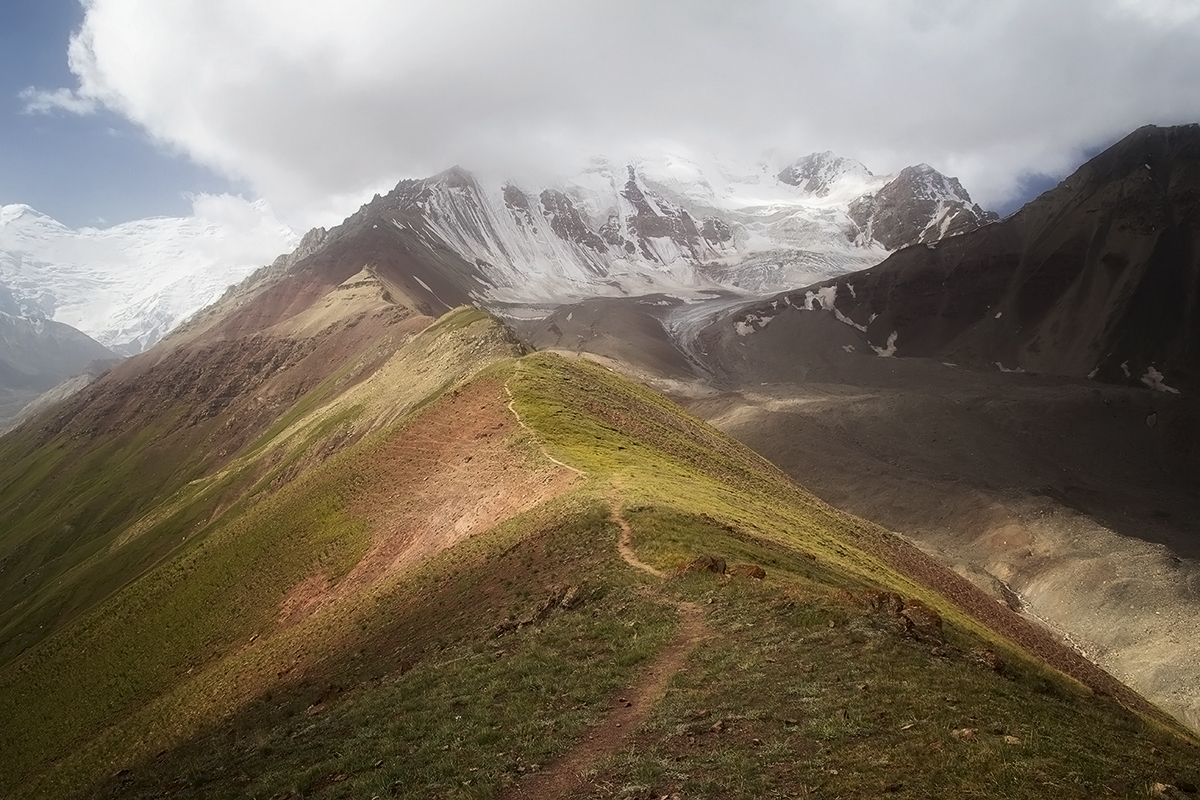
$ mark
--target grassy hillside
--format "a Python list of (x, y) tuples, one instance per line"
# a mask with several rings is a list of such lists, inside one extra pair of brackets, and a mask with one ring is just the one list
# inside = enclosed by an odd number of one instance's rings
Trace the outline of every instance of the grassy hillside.
[[(162, 483), (94, 486), (98, 472), (54, 466), (77, 460), (68, 441), (27, 455), (46, 470), (42, 482), (7, 481), (6, 505), (37, 489), (61, 498), (92, 494), (127, 510), (103, 540), (106, 553), (62, 545), (79, 610), (13, 648), (0, 672), (0, 795), (19, 797), (490, 797), (545, 785), (573, 795), (604, 797), (738, 797), (925, 795), (1033, 797), (1145, 793), (1154, 785), (1195, 782), (1200, 749), (1180, 730), (1102, 674), (1056, 650), (888, 534), (821, 504), (756, 455), (656, 395), (588, 361), (516, 353), (503, 328), (474, 311), (458, 311), (397, 349), (357, 381), (322, 383), (217, 470)], [(157, 433), (107, 444), (104, 465), (149, 465)], [(764, 570), (764, 578), (675, 571), (704, 554)], [(122, 548), (137, 543), (155, 554), (114, 573)], [(37, 537), (7, 532), (14, 545), (52, 565)], [(8, 617), (16, 630), (33, 631), (40, 618), (27, 604)], [(67, 603), (49, 587), (39, 609)], [(21, 596), (8, 571), (0, 589)], [(182, 451), (162, 456), (168, 463), (187, 463)]]

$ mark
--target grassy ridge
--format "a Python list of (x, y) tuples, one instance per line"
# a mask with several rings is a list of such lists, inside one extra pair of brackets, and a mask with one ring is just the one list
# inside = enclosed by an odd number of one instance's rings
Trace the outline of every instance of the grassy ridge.
[[(1120, 708), (1036, 661), (943, 598), (853, 544), (876, 534), (821, 504), (756, 455), (647, 390), (590, 362), (540, 354), (498, 362), (503, 331), (482, 315), (459, 311), (417, 338), (405, 355), (342, 395), (322, 396), (226, 471), (177, 490), (133, 542), (199, 523), (200, 531), (177, 552), (0, 674), (0, 796), (33, 784), (30, 796), (487, 797), (570, 748), (675, 630), (672, 597), (699, 603), (718, 636), (695, 653), (631, 748), (595, 769), (595, 796), (797, 796), (821, 786), (833, 795), (875, 794), (897, 783), (931, 794), (1082, 797), (1187, 776), (1200, 753), (1187, 738)], [(497, 525), (421, 562), (358, 588), (289, 627), (278, 624), (282, 600), (308, 579), (335, 586), (368, 551), (372, 531), (353, 501), (402, 475), (386, 445), (444, 422), (463, 379), (475, 372), (471, 386), (506, 384), (523, 428), (505, 435), (505, 469), (545, 469), (543, 452), (587, 474), (571, 492)], [(767, 568), (766, 582), (685, 576), (662, 588), (618, 559), (608, 504), (613, 495), (632, 528), (639, 557), (668, 571), (703, 551)], [(894, 619), (868, 610), (862, 598), (881, 588), (919, 599), (943, 614), (945, 653), (907, 635)], [(581, 601), (505, 634), (495, 624), (525, 617), (566, 586), (577, 587)], [(310, 460), (323, 442), (366, 430), (374, 431), (329, 460)], [(979, 646), (999, 651), (1006, 665), (1002, 675), (963, 656)], [(507, 396), (491, 389), (471, 397), (498, 408)], [(951, 735), (960, 728), (978, 729), (968, 742)]]
[[(346, 492), (363, 482), (353, 455), (337, 458), (314, 473), (304, 471), (321, 463), (326, 446), (373, 425), (361, 403), (329, 402), (330, 384), (321, 384), (300, 401), (309, 411), (278, 427), (273, 441), (261, 441), (219, 473), (199, 478), (162, 449), (155, 426), (129, 437), (111, 436), (78, 446), (61, 440), (15, 464), (6, 493), (8, 566), (38, 563), (46, 575), (40, 592), (30, 592), (19, 579), (6, 582), (9, 601), (3, 650), (9, 659), (25, 654), (0, 672), (0, 748), (9, 763), (0, 776), (0, 794), (21, 782), (24, 773), (131, 714), (222, 659), (237, 642), (270, 625), (284, 593), (315, 570), (333, 582), (357, 562), (366, 548), (366, 524), (348, 513)], [(388, 414), (410, 416), (362, 444), (367, 449), (411, 422), (416, 411), (505, 350), (477, 347), (477, 340), (497, 326), (470, 310), (451, 316), (450, 325), (418, 337), (392, 356), (391, 366), (422, 358), (433, 347), (443, 351), (439, 369), (422, 381), (388, 387)], [(47, 552), (45, 531), (72, 519), (87, 522), (82, 539)], [(175, 717), (178, 729), (193, 724), (190, 714)], [(19, 437), (3, 444), (16, 450), (29, 444)], [(154, 564), (158, 565), (131, 583), (130, 579)]]

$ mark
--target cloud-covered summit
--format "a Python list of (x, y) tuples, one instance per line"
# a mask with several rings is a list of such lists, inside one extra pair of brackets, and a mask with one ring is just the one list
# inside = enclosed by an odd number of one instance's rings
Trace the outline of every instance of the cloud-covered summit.
[(794, 157), (827, 148), (888, 171), (923, 161), (959, 178), (985, 206), (1001, 205), (1017, 195), (1030, 174), (1062, 175), (1093, 149), (1144, 123), (1171, 124), (1200, 118), (1200, 17), (1194, 3), (1169, 0), (934, 2), (867, 0), (840, 3), (604, 2), (437, 2), (253, 0), (87, 0), (84, 24), (71, 40), (69, 58), (78, 86), (33, 88), (24, 96), (30, 109), (62, 108), (80, 114), (101, 106), (119, 112), (168, 145), (252, 187), (295, 225), (335, 221), (358, 201), (404, 177), (428, 175), (452, 164), (513, 175), (565, 171), (595, 152), (624, 156), (652, 142), (675, 141), (719, 153), (746, 157), (773, 146)]

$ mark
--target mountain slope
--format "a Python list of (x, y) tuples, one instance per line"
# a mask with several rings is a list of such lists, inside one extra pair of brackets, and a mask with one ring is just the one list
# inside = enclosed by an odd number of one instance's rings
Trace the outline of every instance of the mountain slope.
[(91, 369), (97, 371), (95, 365), (116, 362), (116, 355), (82, 332), (62, 323), (22, 315), (19, 305), (4, 286), (0, 286), (0, 429), (30, 402), (68, 379)]
[[(967, 365), (1020, 369), (1193, 394), (1200, 388), (1200, 231), (1200, 125), (1169, 128), (1143, 127), (1087, 163), (1061, 184), (1004, 221), (932, 244), (901, 249), (880, 266), (774, 298), (775, 307), (836, 309), (850, 324), (864, 327), (871, 346), (903, 356), (933, 357)], [(746, 309), (748, 313), (768, 313), (766, 304)]]
[[(491, 795), (568, 752), (592, 730), (617, 734), (606, 713), (671, 641), (684, 603), (695, 604), (713, 637), (694, 646), (641, 733), (646, 755), (610, 759), (585, 790), (608, 796), (606, 775), (637, 776), (646, 788), (705, 796), (760, 796), (827, 782), (832, 790), (899, 783), (917, 792), (976, 791), (1041, 797), (1047, 774), (1073, 772), (1058, 792), (1085, 797), (1102, 788), (1191, 781), (1198, 748), (1141, 699), (886, 532), (823, 505), (752, 453), (651, 392), (585, 361), (522, 353), (505, 328), (475, 311), (458, 310), (432, 325), (384, 298), (384, 279), (362, 271), (336, 283), (338, 261), (313, 257), (239, 306), (120, 366), (56, 417), (46, 415), (0, 441), (10, 468), (0, 483), (10, 516), (4, 526), (5, 647), (0, 673), (0, 733), (6, 758), (0, 789), (35, 796), (278, 794)], [(623, 561), (615, 544), (623, 519), (637, 558), (666, 573), (704, 553), (762, 566), (766, 579), (695, 574), (662, 583)], [(272, 358), (256, 379), (209, 387), (211, 370), (252, 345), (265, 356), (300, 349), (298, 333), (312, 336), (301, 359)], [(963, 753), (962, 766), (947, 768), (946, 747)], [(32, 581), (41, 603), (23, 603)], [(674, 752), (685, 770), (663, 770)], [(121, 430), (149, 413), (150, 426)], [(318, 357), (336, 344), (341, 361)], [(188, 452), (182, 468), (162, 468)], [(288, 388), (291, 402), (269, 402)]]

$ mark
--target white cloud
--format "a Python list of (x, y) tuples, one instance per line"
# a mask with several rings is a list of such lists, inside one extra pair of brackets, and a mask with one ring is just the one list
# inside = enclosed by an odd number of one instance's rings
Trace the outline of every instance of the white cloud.
[(744, 3), (612, 0), (476, 2), (367, 0), (304, 3), (299, 0), (86, 0), (86, 18), (68, 53), (79, 87), (27, 95), (30, 109), (64, 108), (82, 113), (101, 103), (135, 121), (158, 139), (252, 186), (294, 224), (334, 221), (372, 192), (385, 189), (399, 177), (427, 175), (453, 164), (516, 175), (545, 174), (595, 152), (629, 152), (651, 141), (674, 140), (732, 155), (755, 155), (768, 146), (797, 155), (824, 148), (858, 158), (879, 173), (923, 160), (957, 177), (985, 204), (997, 205), (1018, 191), (1022, 173), (1061, 173), (1075, 165), (1085, 149), (1107, 143), (1141, 124), (1195, 121), (1200, 115), (1200, 22), (1190, 1), (1001, 0), (849, 0), (835, 4), (758, 0)]
[(26, 113), (48, 113), (55, 110), (61, 110), (77, 114), (87, 114), (95, 112), (98, 104), (94, 98), (80, 96), (77, 92), (64, 88), (47, 91), (37, 89), (33, 87), (28, 87), (19, 94), (19, 98), (25, 102), (24, 109)]

